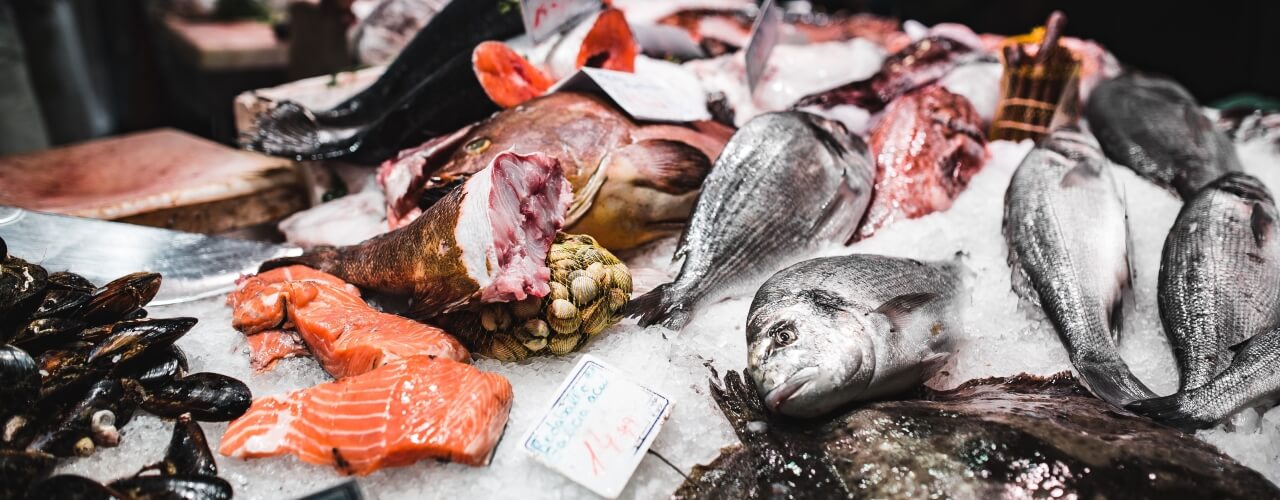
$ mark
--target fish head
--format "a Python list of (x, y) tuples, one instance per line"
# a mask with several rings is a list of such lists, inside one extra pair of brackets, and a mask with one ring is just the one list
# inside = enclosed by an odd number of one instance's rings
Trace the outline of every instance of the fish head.
[(775, 413), (804, 418), (820, 416), (853, 399), (869, 385), (875, 370), (875, 347), (869, 334), (875, 326), (840, 296), (822, 289), (805, 289), (765, 307), (754, 308), (748, 320), (748, 373), (754, 381), (769, 410)]

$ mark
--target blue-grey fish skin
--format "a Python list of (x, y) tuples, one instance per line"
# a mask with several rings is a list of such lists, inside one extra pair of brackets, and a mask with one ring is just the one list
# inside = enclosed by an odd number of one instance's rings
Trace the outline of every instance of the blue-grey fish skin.
[(1259, 180), (1246, 174), (1232, 172), (1201, 190), (1183, 206), (1164, 243), (1158, 282), (1158, 302), (1162, 321), (1180, 368), (1180, 391), (1201, 387), (1227, 368), (1233, 358), (1229, 348), (1255, 335), (1280, 326), (1280, 235), (1276, 234), (1275, 223), (1280, 217), (1271, 194)]
[(734, 134), (708, 174), (675, 254), (685, 259), (676, 279), (629, 303), (628, 316), (640, 316), (640, 326), (659, 324), (677, 330), (684, 326), (694, 308), (729, 286), (763, 276), (795, 261), (797, 254), (827, 242), (846, 242), (852, 237), (869, 203), (874, 177), (874, 165), (865, 142), (836, 122), (801, 111), (766, 113), (751, 120)]
[(1119, 354), (1118, 343), (1124, 302), (1129, 295), (1131, 276), (1128, 257), (1128, 235), (1125, 208), (1106, 161), (1093, 137), (1077, 130), (1061, 129), (1048, 136), (1029, 153), (1015, 172), (1006, 193), (1003, 228), (1016, 292), (1041, 307), (1059, 335), (1078, 374), (1096, 395), (1116, 406), (1155, 396), (1130, 370)]
[(1186, 199), (1190, 198), (1201, 188), (1226, 173), (1242, 171), (1241, 163), (1231, 140), (1204, 115), (1193, 97), (1177, 83), (1163, 78), (1133, 74), (1125, 74), (1099, 84), (1092, 92), (1086, 106), (1085, 115), (1104, 152), (1112, 161), (1130, 168), (1140, 175)]

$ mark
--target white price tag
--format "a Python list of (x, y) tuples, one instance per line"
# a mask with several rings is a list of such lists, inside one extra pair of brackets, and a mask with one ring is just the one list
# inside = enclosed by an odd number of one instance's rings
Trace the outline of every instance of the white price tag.
[(761, 6), (745, 51), (745, 63), (748, 87), (753, 94), (767, 66), (768, 60), (780, 39), (783, 17), (783, 11), (776, 6), (774, 0), (766, 0)]
[(602, 8), (602, 2), (598, 0), (519, 0), (526, 32), (534, 43), (544, 41), (552, 35), (567, 28), (583, 16), (594, 12)]
[(587, 355), (582, 358), (557, 392), (549, 408), (522, 441), (522, 446), (533, 458), (602, 496), (614, 499), (620, 494), (670, 414), (673, 403), (668, 397), (632, 381), (597, 358)]
[(601, 93), (609, 98), (620, 108), (636, 120), (679, 123), (710, 119), (710, 113), (706, 110), (705, 95), (681, 90), (660, 80), (637, 74), (596, 68), (582, 68), (578, 72), (563, 80), (551, 88), (549, 92), (560, 90)]

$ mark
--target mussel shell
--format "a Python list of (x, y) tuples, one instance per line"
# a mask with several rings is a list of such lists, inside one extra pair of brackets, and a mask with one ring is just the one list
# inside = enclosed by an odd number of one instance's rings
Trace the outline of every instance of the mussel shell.
[(216, 461), (200, 425), (188, 414), (183, 414), (177, 418), (172, 436), (164, 459), (158, 466), (160, 473), (167, 476), (179, 476), (196, 475), (217, 476), (217, 466)]
[(161, 417), (175, 418), (184, 413), (191, 413), (192, 418), (199, 421), (228, 421), (243, 415), (252, 403), (252, 395), (247, 385), (237, 379), (220, 374), (204, 372), (194, 374), (150, 390), (142, 405), (144, 410)]
[(70, 317), (76, 314), (92, 297), (91, 293), (79, 290), (69, 290), (50, 286), (41, 301), (32, 314), (32, 318)]
[(110, 487), (118, 491), (131, 500), (156, 499), (216, 500), (230, 500), (234, 492), (229, 482), (218, 477), (208, 476), (187, 475), (185, 476), (136, 476), (111, 482)]
[(53, 472), (57, 460), (51, 455), (36, 451), (14, 450), (0, 450), (0, 498), (22, 498), (28, 487), (34, 482), (44, 478)]
[(0, 449), (9, 449), (14, 450), (25, 449), (29, 443), (33, 441), (36, 436), (40, 431), (38, 417), (31, 413), (21, 413), (4, 418), (0, 432)]
[(112, 326), (110, 334), (98, 344), (88, 355), (88, 362), (97, 366), (113, 366), (125, 363), (140, 356), (149, 350), (163, 348), (171, 345), (194, 326), (198, 320), (194, 318), (144, 319), (118, 322)]
[(28, 491), (27, 499), (88, 500), (103, 500), (128, 498), (121, 493), (92, 479), (78, 475), (64, 474), (47, 478), (33, 485)]
[(3, 239), (4, 238), (0, 238), (0, 263), (6, 260), (8, 256), (7, 249), (7, 245)]
[(161, 283), (161, 276), (156, 273), (139, 272), (130, 274), (117, 279), (98, 289), (90, 300), (80, 311), (80, 317), (92, 325), (104, 324), (119, 321), (149, 303), (157, 293)]
[(57, 317), (45, 317), (31, 320), (16, 331), (10, 342), (21, 347), (29, 352), (37, 355), (47, 349), (54, 348), (67, 341), (76, 339), (78, 335), (84, 328), (84, 323), (76, 319)]
[(29, 354), (22, 349), (11, 345), (0, 346), (0, 416), (7, 416), (11, 414), (31, 407), (40, 395), (41, 379), (37, 363)]
[(0, 264), (0, 330), (11, 330), (23, 319), (27, 318), (42, 297), (47, 287), (48, 272), (42, 267), (14, 257), (7, 257)]
[(149, 352), (123, 365), (119, 371), (123, 375), (135, 379), (144, 387), (151, 389), (181, 378), (187, 375), (189, 368), (188, 362), (184, 352), (177, 345), (171, 345), (164, 348)]
[(88, 361), (88, 354), (93, 345), (74, 341), (60, 349), (47, 351), (41, 354), (38, 360), (41, 377), (40, 399), (45, 403), (52, 399), (60, 398), (106, 373), (105, 369), (92, 366)]
[(70, 272), (62, 271), (49, 274), (48, 279), (50, 288), (55, 288), (59, 289), (81, 291), (92, 294), (98, 287), (87, 279), (80, 275)]
[(143, 396), (141, 388), (133, 380), (125, 381), (114, 379), (104, 379), (96, 382), (88, 389), (77, 403), (68, 410), (58, 424), (37, 438), (29, 447), (60, 456), (72, 456), (76, 454), (76, 443), (88, 436), (99, 446), (114, 446), (115, 442), (105, 442), (93, 432), (93, 416), (101, 411), (111, 412), (115, 433), (130, 420)]

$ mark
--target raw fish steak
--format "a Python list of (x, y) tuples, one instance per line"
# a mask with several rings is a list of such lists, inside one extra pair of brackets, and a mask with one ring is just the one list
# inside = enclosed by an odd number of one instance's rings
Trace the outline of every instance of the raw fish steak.
[(500, 375), (483, 372), (467, 364), (430, 356), (415, 356), (384, 366), (370, 372), (287, 394), (257, 399), (245, 415), (229, 424), (218, 451), (227, 457), (254, 458), (294, 454), (307, 463), (333, 465), (340, 473), (364, 475), (382, 468), (407, 465), (423, 459), (436, 459), (472, 465), (486, 465), (507, 421), (513, 395), (510, 383)]
[(353, 287), (330, 275), (301, 266), (290, 266), (269, 271), (243, 281), (229, 299), (233, 309), (233, 326), (249, 335), (266, 338), (250, 342), (255, 368), (266, 368), (277, 359), (298, 354), (292, 338), (277, 331), (282, 326), (296, 330), (328, 373), (338, 378), (362, 374), (385, 364), (416, 355), (430, 355), (465, 362), (471, 355), (460, 342), (440, 329), (398, 316), (376, 311), (363, 301)]

